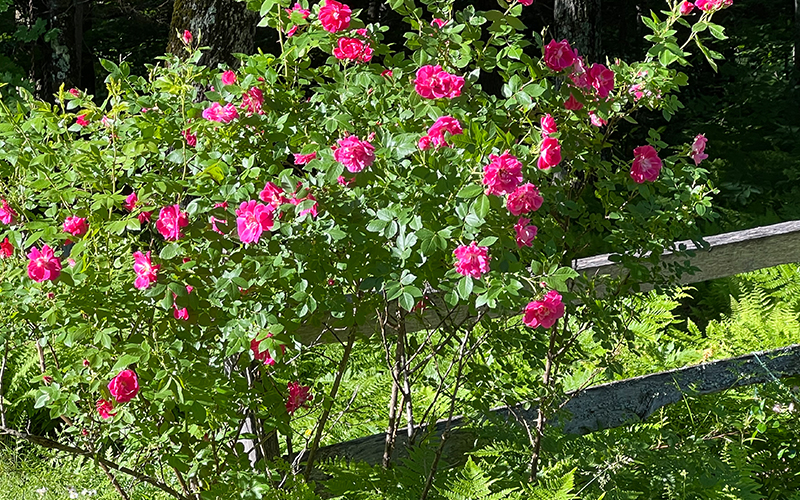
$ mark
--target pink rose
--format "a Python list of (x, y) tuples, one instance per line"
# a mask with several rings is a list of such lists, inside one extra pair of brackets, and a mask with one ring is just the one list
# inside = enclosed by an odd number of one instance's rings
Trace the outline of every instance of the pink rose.
[(164, 207), (160, 210), (159, 217), (156, 223), (156, 228), (163, 237), (169, 241), (178, 241), (183, 235), (180, 229), (188, 225), (188, 218), (186, 213), (180, 211), (180, 206), (176, 204)]
[(636, 183), (642, 183), (646, 181), (652, 182), (656, 180), (662, 167), (662, 161), (658, 156), (657, 151), (651, 146), (647, 145), (638, 147), (634, 149), (634, 158), (630, 174), (633, 179)]
[(562, 159), (559, 141), (555, 138), (545, 137), (540, 146), (540, 154), (537, 165), (540, 170), (545, 170), (550, 168), (559, 164)]
[(245, 110), (246, 116), (251, 116), (254, 114), (263, 114), (262, 106), (264, 100), (262, 91), (256, 87), (252, 87), (251, 89), (243, 93), (240, 108)]
[(392, 77), (393, 75), (393, 74), (392, 70), (388, 69), (386, 69), (381, 72), (381, 76), (385, 78)]
[(532, 5), (534, 0), (518, 0), (519, 3), (525, 6), (529, 6)]
[(333, 54), (337, 59), (344, 60), (352, 60), (358, 62), (368, 62), (372, 59), (373, 50), (368, 43), (356, 38), (351, 38), (343, 37), (338, 39), (338, 46), (333, 50)]
[(81, 126), (84, 127), (89, 125), (89, 121), (85, 118), (89, 115), (85, 114), (84, 114), (77, 116), (76, 123)]
[(430, 22), (431, 27), (435, 27), (440, 29), (448, 22), (440, 18), (435, 18)]
[(294, 154), (294, 161), (296, 165), (304, 165), (309, 163), (309, 162), (317, 157), (317, 152), (313, 152), (309, 154)]
[[(318, 204), (314, 203), (310, 208), (302, 210), (297, 216), (301, 217), (307, 214), (311, 214), (313, 218), (316, 217), (318, 212)], [(288, 202), (296, 206), (306, 200), (315, 200), (315, 198), (312, 194), (308, 194), (305, 198), (297, 198), (294, 194)]]
[[(251, 342), (250, 347), (255, 359), (261, 361), (266, 365), (271, 366), (275, 365), (276, 361), (271, 355), (269, 349), (264, 349), (263, 352), (260, 348), (261, 341), (255, 340), (257, 339), (252, 339)], [(284, 345), (280, 345), (281, 350), (284, 355), (286, 350)], [(267, 333), (266, 337), (268, 338), (274, 336), (270, 333)]]
[[(291, 9), (284, 9), (291, 19), (291, 17), (294, 12), (298, 12), (301, 16), (302, 19), (307, 19), (310, 14), (309, 10), (303, 8), (299, 3), (295, 3)], [(294, 35), (298, 28), (298, 25), (293, 25), (288, 29), (287, 34), (286, 32), (288, 38)]]
[(151, 253), (149, 250), (145, 255), (141, 251), (133, 252), (134, 263), (133, 267), (136, 277), (134, 284), (135, 288), (140, 289), (144, 289), (148, 288), (157, 281), (157, 273), (161, 266), (159, 265), (153, 265), (151, 261)]
[(430, 136), (426, 135), (420, 138), (418, 142), (418, 146), (420, 150), (428, 150), (431, 146), (431, 141), (432, 143)]
[(537, 187), (531, 183), (527, 183), (516, 188), (508, 197), (506, 205), (509, 211), (514, 215), (518, 216), (524, 213), (528, 213), (539, 209), (543, 203), (543, 199)]
[(325, 31), (335, 33), (349, 28), (351, 17), (351, 11), (350, 7), (335, 0), (326, 0), (324, 5), (320, 8), (318, 17)]
[(695, 6), (692, 2), (684, 0), (680, 5), (679, 10), (679, 11), (682, 16), (685, 16), (691, 13)]
[(233, 71), (229, 70), (226, 70), (221, 76), (221, 81), (223, 85), (233, 85), (236, 81), (236, 75)]
[(489, 272), (489, 264), (488, 247), (479, 247), (474, 241), (468, 246), (462, 245), (456, 248), (454, 254), (457, 259), (455, 266), (458, 273), (465, 276), (471, 276), (478, 279), (483, 274)]
[(542, 130), (542, 135), (544, 136), (553, 134), (557, 133), (557, 128), (556, 123), (553, 117), (548, 113), (540, 118), (540, 123)]
[(193, 37), (192, 33), (188, 30), (184, 30), (183, 37), (183, 42), (187, 45), (191, 44), (192, 40), (193, 42)]
[(511, 155), (506, 150), (502, 155), (498, 156), (494, 155), (490, 155), (490, 163), (484, 167), (484, 173), (483, 184), (487, 185), (486, 194), (495, 195), (499, 196), (513, 192), (523, 179), (522, 172), (522, 165), (515, 156)]
[[(188, 322), (189, 317), (188, 308), (178, 308), (177, 304), (173, 303), (174, 313), (174, 318), (183, 320)], [(186, 286), (187, 293), (191, 293), (193, 291), (193, 287), (189, 285)], [(173, 300), (177, 299), (177, 294), (173, 293)]]
[(59, 277), (62, 268), (60, 259), (54, 256), (54, 251), (46, 244), (42, 247), (41, 251), (34, 246), (27, 255), (30, 260), (27, 269), (29, 277), (36, 282), (42, 282), (48, 280), (54, 281)]
[(74, 236), (83, 236), (88, 230), (87, 220), (88, 219), (74, 216), (71, 216), (66, 218), (63, 224), (64, 231)]
[(704, 159), (708, 158), (708, 155), (704, 153), (707, 141), (706, 137), (702, 134), (696, 135), (696, 137), (692, 145), (692, 150), (690, 155), (694, 161), (696, 166), (700, 164)]
[(129, 211), (133, 211), (135, 208), (138, 201), (138, 197), (137, 197), (136, 193), (131, 193), (131, 194), (127, 196), (124, 203), (123, 204), (123, 208), (124, 208)]
[(732, 5), (732, 0), (723, 2), (723, 0), (695, 0), (695, 6), (702, 11), (709, 12), (713, 11)]
[(192, 147), (196, 147), (197, 141), (197, 135), (193, 134), (189, 129), (187, 129), (182, 132), (182, 134), (188, 146)]
[(286, 33), (287, 38), (290, 37), (291, 37), (296, 33), (300, 26), (294, 25), (288, 29)]
[(536, 225), (529, 225), (530, 219), (520, 217), (514, 227), (516, 235), (516, 242), (519, 248), (532, 246), (532, 242), (536, 237), (538, 229)]
[(79, 97), (80, 93), (78, 89), (76, 88), (70, 88), (68, 91), (71, 95), (75, 97)]
[(555, 40), (551, 40), (545, 47), (544, 61), (546, 66), (553, 71), (560, 72), (574, 64), (576, 56), (575, 52), (571, 47), (567, 40), (563, 40), (560, 42), (556, 42)]
[(17, 215), (13, 208), (11, 208), (6, 200), (2, 199), (0, 202), (0, 221), (6, 224), (12, 224), (14, 219)]
[(307, 407), (307, 405), (313, 398), (310, 393), (310, 387), (301, 385), (297, 382), (289, 382), (287, 387), (288, 389), (289, 395), (286, 402), (286, 406), (287, 412), (291, 415), (298, 409), (302, 407)]
[(272, 216), (273, 207), (269, 205), (264, 205), (254, 200), (247, 202), (242, 202), (240, 206), (236, 211), (237, 219), (237, 229), (240, 240), (245, 244), (255, 242), (257, 243), (261, 235), (264, 230), (270, 230), (274, 224)]
[(606, 120), (602, 118), (593, 111), (590, 111), (589, 113), (591, 124), (594, 126), (599, 127), (603, 126), (607, 124), (607, 120)]
[(575, 62), (572, 67), (569, 77), (575, 86), (583, 90), (587, 91), (591, 89), (591, 83), (588, 69), (584, 61), (583, 57), (576, 57)]
[(141, 226), (142, 225), (149, 222), (150, 222), (152, 217), (153, 211), (144, 211), (137, 215), (137, 219), (139, 220)]
[(428, 136), (432, 145), (437, 148), (442, 147), (449, 147), (449, 144), (446, 142), (444, 134), (446, 132), (452, 135), (458, 135), (464, 133), (458, 120), (450, 116), (444, 116), (437, 119), (435, 123), (428, 129)]
[(0, 244), (0, 258), (7, 258), (12, 256), (14, 250), (13, 246), (9, 241), (7, 236)]
[(202, 112), (202, 117), (208, 120), (226, 124), (230, 122), (239, 116), (234, 105), (231, 103), (226, 104), (223, 108), (219, 103), (215, 102), (208, 108)]
[(116, 415), (116, 412), (113, 412), (113, 404), (107, 400), (100, 398), (96, 403), (96, 407), (97, 411), (101, 418), (106, 420)]
[(554, 290), (550, 290), (542, 299), (530, 302), (526, 307), (523, 320), (524, 324), (532, 328), (536, 328), (540, 326), (544, 328), (551, 328), (559, 318), (563, 317), (565, 310), (561, 295)]
[(460, 97), (465, 78), (452, 75), (442, 70), (441, 66), (437, 65), (424, 65), (417, 71), (414, 83), (416, 92), (424, 98), (430, 99), (443, 98), (441, 97), (451, 98)]
[(258, 196), (264, 202), (276, 209), (283, 204), (288, 203), (288, 199), (284, 196), (285, 194), (282, 188), (271, 182), (267, 182), (265, 186)]
[(351, 186), (355, 183), (356, 179), (355, 177), (348, 179), (343, 176), (338, 176), (337, 181), (338, 184), (344, 187), (349, 187)]
[(334, 159), (342, 164), (352, 173), (357, 173), (373, 164), (375, 160), (374, 147), (370, 142), (359, 140), (357, 136), (351, 135), (352, 136), (337, 140), (338, 147), (334, 146)]
[(596, 91), (599, 97), (606, 98), (613, 89), (615, 76), (613, 71), (600, 64), (594, 63), (589, 71), (589, 79), (592, 86)]
[(139, 385), (136, 373), (133, 370), (127, 369), (122, 371), (109, 382), (108, 387), (110, 393), (115, 399), (117, 403), (125, 403), (130, 401), (139, 393)]

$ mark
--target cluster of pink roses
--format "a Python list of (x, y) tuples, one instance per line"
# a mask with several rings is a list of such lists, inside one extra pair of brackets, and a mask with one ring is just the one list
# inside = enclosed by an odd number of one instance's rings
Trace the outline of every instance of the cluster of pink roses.
[(561, 72), (571, 67), (570, 79), (575, 86), (585, 91), (593, 91), (601, 98), (606, 98), (614, 88), (614, 73), (602, 64), (596, 63), (588, 68), (582, 56), (578, 56), (577, 51), (572, 48), (567, 40), (558, 41), (552, 40), (545, 46), (544, 62), (546, 66), (554, 72)]
[(458, 135), (464, 133), (458, 120), (450, 116), (441, 116), (429, 129), (427, 135), (421, 137), (418, 143), (418, 147), (422, 150), (426, 150), (433, 146), (434, 148), (449, 147), (444, 135), (446, 132), (452, 135)]
[(560, 142), (550, 134), (557, 134), (557, 127), (554, 119), (550, 114), (546, 114), (540, 119), (540, 123), (542, 130), (542, 142), (540, 143), (539, 150), (540, 155), (538, 160), (537, 165), (540, 170), (545, 170), (558, 165), (562, 161)]
[[(490, 155), (491, 162), (484, 167), (484, 175), (483, 184), (487, 186), (486, 194), (500, 196), (507, 194), (506, 206), (510, 213), (517, 216), (538, 210), (543, 203), (543, 199), (537, 187), (531, 183), (521, 184), (523, 179), (521, 162), (506, 150), (501, 156)], [(535, 225), (530, 225), (530, 219), (520, 217), (514, 227), (518, 246), (532, 246), (532, 242), (537, 233), (538, 229)], [(551, 118), (548, 114), (549, 119), (542, 119), (543, 129), (555, 134), (555, 125)]]
[(157, 273), (161, 266), (159, 265), (152, 264), (150, 250), (145, 254), (140, 251), (133, 252), (134, 263), (133, 267), (136, 277), (134, 284), (135, 288), (140, 289), (144, 289), (148, 288), (157, 281)]
[(693, 3), (687, 0), (684, 1), (679, 4), (679, 11), (681, 15), (689, 15), (695, 7), (704, 12), (711, 12), (729, 7), (733, 4), (733, 0), (697, 0)]
[[(122, 371), (109, 382), (108, 387), (109, 392), (113, 396), (116, 403), (126, 403), (132, 400), (138, 393), (140, 389), (136, 373), (133, 370), (127, 369)], [(109, 419), (117, 414), (113, 411), (114, 407), (114, 403), (101, 398), (96, 403), (96, 408), (102, 419)]]
[(464, 78), (450, 74), (445, 71), (438, 65), (425, 65), (418, 70), (414, 82), (416, 92), (421, 96), (428, 99), (447, 98), (455, 98), (460, 96), (462, 88), (464, 84)]

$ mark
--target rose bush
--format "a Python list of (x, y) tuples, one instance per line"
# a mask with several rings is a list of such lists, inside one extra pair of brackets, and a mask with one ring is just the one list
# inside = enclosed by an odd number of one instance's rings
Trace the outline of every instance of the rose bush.
[[(613, 133), (637, 110), (659, 111), (669, 118), (681, 105), (674, 94), (688, 79), (670, 65), (687, 63), (674, 28), (679, 23), (710, 60), (717, 56), (701, 42), (703, 30), (724, 37), (710, 18), (722, 4), (703, 10), (693, 30), (676, 4), (663, 20), (645, 17), (654, 46), (643, 62), (588, 63), (565, 41), (526, 40), (518, 17), (525, 1), (498, 11), (431, 9), (440, 21), (432, 26), (412, 0), (389, 2), (410, 24), (405, 51), (393, 52), (382, 41), (385, 27), (363, 24), (347, 5), (331, 0), (314, 5), (265, 0), (262, 23), (278, 29), (282, 53), (249, 55), (235, 71), (197, 66), (196, 35), (184, 33), (188, 60), (168, 56), (143, 79), (106, 60), (109, 99), (100, 104), (84, 93), (60, 91), (55, 107), (38, 101), (21, 89), (14, 105), (2, 104), (0, 133), (1, 309), (8, 338), (31, 338), (54, 349), (44, 365), (51, 384), (40, 386), (36, 404), (64, 421), (63, 435), (87, 455), (130, 465), (127, 471), (179, 498), (257, 496), (267, 487), (297, 483), (298, 464), (281, 466), (281, 454), (292, 462), (302, 448), (312, 463), (334, 406), (343, 409), (336, 395), (359, 328), (382, 332), (385, 349), (397, 349), (397, 373), (408, 369), (407, 351), (461, 359), (459, 365), (478, 349), (493, 360), (523, 349), (534, 385), (509, 392), (511, 371), (499, 364), (457, 370), (456, 388), (466, 387), (479, 409), (521, 398), (538, 399), (543, 413), (554, 398), (557, 360), (581, 334), (597, 339), (603, 350), (628, 333), (625, 310), (602, 306), (595, 296), (601, 288), (623, 296), (641, 280), (658, 280), (658, 255), (676, 239), (697, 236), (697, 219), (709, 215), (711, 188), (701, 167), (706, 139), (671, 147), (652, 129), (634, 153), (614, 148)], [(569, 267), (574, 259), (600, 250), (615, 251), (633, 278), (580, 276)], [(343, 343), (341, 358), (314, 369), (314, 345), (324, 333)], [(478, 80), (486, 72), (496, 72), (504, 82), (499, 96), (485, 92)], [(459, 307), (479, 319), (480, 328), (450, 317)], [(313, 415), (309, 432), (294, 432), (291, 422)], [(530, 433), (532, 456), (538, 458), (542, 428)], [(413, 320), (439, 335), (412, 335)], [(428, 419), (447, 415), (434, 397)], [(429, 492), (436, 467), (423, 487)], [(323, 65), (309, 61), (330, 54)]]

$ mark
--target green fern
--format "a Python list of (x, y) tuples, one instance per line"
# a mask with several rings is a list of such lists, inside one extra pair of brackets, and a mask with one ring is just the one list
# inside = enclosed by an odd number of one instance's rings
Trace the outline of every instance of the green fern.
[(441, 495), (448, 500), (498, 500), (507, 499), (511, 500), (520, 498), (519, 494), (516, 489), (509, 488), (493, 493), (489, 487), (497, 481), (489, 478), (486, 472), (469, 457), (466, 463), (461, 470), (458, 478), (447, 483), (446, 487), (440, 490)]

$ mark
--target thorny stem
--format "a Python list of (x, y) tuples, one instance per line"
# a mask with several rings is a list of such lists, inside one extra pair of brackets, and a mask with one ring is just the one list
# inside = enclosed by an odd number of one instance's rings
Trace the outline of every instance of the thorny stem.
[[(546, 406), (549, 404), (548, 397), (542, 399), (538, 407), (537, 412), (536, 431), (534, 435), (533, 448), (530, 461), (530, 474), (529, 481), (535, 483), (537, 479), (539, 464), (541, 445), (546, 418), (545, 413)], [(556, 353), (556, 346), (557, 330), (554, 325), (550, 332), (550, 340), (545, 362), (545, 368), (543, 376), (543, 384), (545, 392), (549, 392)]]
[(340, 384), (346, 369), (356, 336), (356, 329), (352, 327), (348, 333), (348, 341), (345, 347), (329, 397), (329, 404), (325, 405), (319, 420), (314, 438), (308, 453), (306, 468), (304, 472), (304, 478), (308, 480), (313, 469), (313, 464), (324, 430), (326, 424), (331, 412), (333, 403), (337, 395)]
[[(397, 426), (398, 398), (400, 383), (399, 384), (401, 357), (400, 357), (399, 342), (394, 363), (392, 364), (389, 353), (389, 347), (385, 331), (385, 327), (386, 319), (380, 321), (382, 339), (386, 352), (386, 357), (387, 363), (390, 367), (392, 376), (392, 387), (389, 406), (389, 419), (386, 434), (382, 464), (385, 469), (389, 467), (396, 438)], [(388, 313), (386, 317), (388, 320)]]

